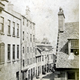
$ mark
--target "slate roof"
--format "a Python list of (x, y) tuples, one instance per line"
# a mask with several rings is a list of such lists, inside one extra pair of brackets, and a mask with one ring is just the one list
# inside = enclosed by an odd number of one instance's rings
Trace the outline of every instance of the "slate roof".
[(56, 68), (79, 68), (79, 54), (78, 56), (74, 55), (74, 59), (72, 60), (67, 59), (69, 58), (69, 55), (63, 53), (59, 53), (58, 55), (57, 53), (57, 61)]
[(67, 59), (69, 58), (68, 49), (68, 39), (79, 39), (79, 22), (72, 22), (70, 23), (65, 23), (65, 28), (63, 33), (58, 33), (58, 37), (59, 39), (57, 43), (58, 47), (57, 57), (56, 68), (79, 68), (79, 55), (77, 56), (78, 55), (74, 55), (74, 59), (72, 60)]

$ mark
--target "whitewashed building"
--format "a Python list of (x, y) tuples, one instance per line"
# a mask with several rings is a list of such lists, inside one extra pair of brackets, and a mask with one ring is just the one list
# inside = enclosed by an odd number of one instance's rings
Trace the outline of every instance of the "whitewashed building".
[(21, 46), (22, 54), (22, 58), (21, 62), (22, 60), (21, 64), (22, 63), (21, 65), (22, 69), (21, 67), (22, 80), (28, 80), (26, 79), (30, 80), (34, 80), (35, 78), (36, 67), (35, 56), (35, 23), (31, 21), (30, 17), (29, 16), (29, 10), (27, 7), (26, 11), (26, 15), (22, 15), (21, 19), (22, 21), (21, 25), (22, 23), (21, 32)]
[(20, 80), (20, 60), (21, 56), (20, 58), (21, 53), (19, 52), (21, 52), (20, 49), (20, 35), (21, 19), (21, 15), (13, 10), (13, 5), (6, 0), (0, 0), (0, 80)]

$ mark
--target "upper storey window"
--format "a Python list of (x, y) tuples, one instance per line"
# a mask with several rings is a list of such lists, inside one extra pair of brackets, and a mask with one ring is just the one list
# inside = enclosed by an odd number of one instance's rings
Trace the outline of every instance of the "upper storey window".
[(11, 26), (10, 28), (11, 24), (11, 22), (12, 21), (8, 20), (8, 34), (10, 34), (10, 32)]
[(15, 36), (15, 22), (13, 22), (13, 36)]
[(71, 40), (71, 48), (74, 49), (79, 49), (79, 40), (77, 39), (73, 40)]
[(19, 24), (17, 22), (17, 37), (19, 37)]
[(79, 55), (79, 39), (69, 39), (68, 45), (69, 53), (74, 53), (75, 55)]
[(79, 40), (77, 39), (73, 40), (71, 40), (71, 52), (72, 52), (76, 55), (80, 54), (79, 53)]

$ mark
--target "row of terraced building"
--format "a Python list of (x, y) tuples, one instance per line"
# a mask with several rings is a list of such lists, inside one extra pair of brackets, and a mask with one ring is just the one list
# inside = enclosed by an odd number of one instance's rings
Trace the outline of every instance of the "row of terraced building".
[[(49, 52), (44, 51), (44, 54), (41, 53), (43, 53), (41, 49), (39, 49), (38, 44), (36, 47), (35, 40), (35, 23), (31, 21), (32, 20), (28, 18), (28, 14), (29, 10), (27, 9), (26, 11), (26, 15), (23, 15), (15, 11), (14, 8), (13, 4), (12, 4), (7, 0), (1, 0), (0, 3), (0, 80), (35, 80), (37, 76), (39, 76), (47, 72), (51, 72), (50, 71), (44, 71), (44, 67), (45, 69), (46, 70), (47, 68), (47, 63), (49, 63), (49, 56), (50, 54), (50, 63), (49, 65), (51, 70), (52, 67), (53, 69), (53, 64), (55, 56), (53, 53), (54, 52), (50, 52), (48, 51)], [(48, 58), (48, 62), (46, 63), (44, 62), (46, 58), (47, 60)], [(36, 54), (39, 52), (39, 55)], [(48, 43), (44, 44), (45, 45)], [(43, 55), (43, 60), (42, 58)], [(42, 64), (43, 62), (43, 66)]]

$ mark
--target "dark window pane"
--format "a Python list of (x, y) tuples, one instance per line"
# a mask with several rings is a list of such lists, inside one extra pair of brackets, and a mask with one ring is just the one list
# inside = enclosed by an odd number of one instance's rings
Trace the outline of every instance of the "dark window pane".
[(68, 75), (68, 79), (75, 79), (75, 72), (69, 72), (67, 73)]
[(10, 44), (8, 44), (8, 54), (7, 57), (8, 55), (8, 60), (10, 60)]
[(13, 45), (13, 59), (15, 59), (15, 45)]

